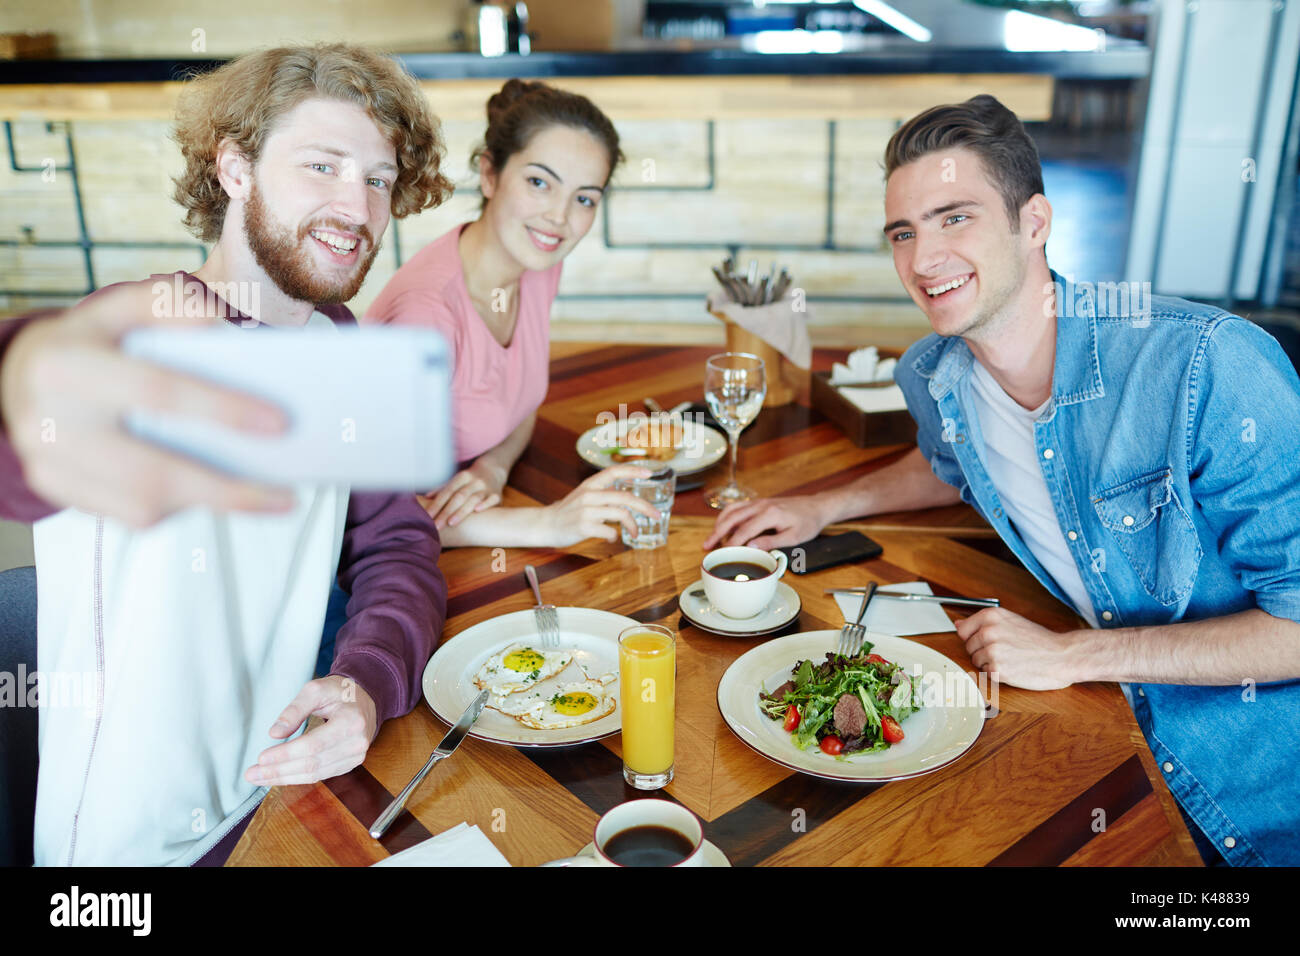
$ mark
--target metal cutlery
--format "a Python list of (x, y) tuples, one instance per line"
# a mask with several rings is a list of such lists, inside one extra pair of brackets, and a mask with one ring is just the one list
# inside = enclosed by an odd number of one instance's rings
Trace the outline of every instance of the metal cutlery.
[(525, 570), (525, 576), (537, 600), (537, 605), (533, 610), (535, 622), (538, 628), (540, 641), (545, 648), (552, 649), (558, 648), (560, 643), (559, 638), (558, 614), (555, 606), (543, 603), (535, 570), (532, 565), (526, 565)]
[(760, 278), (758, 259), (751, 259), (744, 274), (737, 273), (734, 259), (729, 255), (720, 266), (711, 267), (714, 276), (736, 303), (746, 307), (769, 304), (780, 300), (793, 280), (783, 266), (778, 270), (778, 265), (773, 262), (766, 276)]
[(482, 712), (489, 695), (489, 690), (485, 689), (477, 695), (463, 714), (434, 750), (425, 764), (374, 822), (369, 831), (371, 837), (375, 839), (381, 838), (405, 805), (410, 796), (424, 779), (436, 763), (450, 756), (459, 745)]
[[(878, 595), (903, 600), (919, 601), (935, 603), (985, 607), (999, 607), (1000, 603), (998, 599), (989, 598), (985, 599), (918, 594), (909, 592), (893, 591), (880, 589), (873, 592)], [(867, 588), (851, 587), (827, 589), (825, 594), (857, 594), (865, 592)]]
[(670, 418), (680, 415), (688, 409), (693, 403), (688, 400), (679, 403), (671, 409), (665, 411), (659, 403), (653, 398), (649, 397), (643, 399), (643, 403), (652, 415), (663, 415)]
[(859, 653), (865, 638), (865, 627), (861, 624), (876, 589), (876, 584), (872, 583), (862, 592), (864, 596), (860, 610), (855, 622), (851, 625), (846, 621), (840, 632), (837, 651), (841, 656), (854, 657)]

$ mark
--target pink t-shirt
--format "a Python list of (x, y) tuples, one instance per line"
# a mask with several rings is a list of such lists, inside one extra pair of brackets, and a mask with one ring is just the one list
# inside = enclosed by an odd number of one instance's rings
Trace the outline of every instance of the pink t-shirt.
[(524, 271), (519, 281), (518, 319), (509, 346), (503, 347), (493, 336), (475, 308), (469, 296), (458, 246), (463, 223), (422, 249), (397, 271), (361, 320), (362, 324), (413, 325), (433, 329), (445, 337), (453, 354), (452, 398), (453, 402), (453, 435), (458, 462), (469, 462), (500, 443), (543, 402), (548, 387), (550, 307), (558, 291), (562, 262), (544, 271)]

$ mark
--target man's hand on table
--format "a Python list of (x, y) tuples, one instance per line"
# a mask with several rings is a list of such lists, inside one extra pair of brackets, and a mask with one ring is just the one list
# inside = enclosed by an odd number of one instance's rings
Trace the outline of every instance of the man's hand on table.
[(826, 502), (823, 496), (809, 495), (754, 500), (727, 506), (719, 515), (713, 531), (703, 544), (705, 550), (723, 546), (746, 545), (767, 550), (803, 543), (816, 536), (828, 522), (826, 514)]
[(103, 514), (137, 529), (151, 525), (172, 513), (199, 504), (223, 510), (283, 511), (294, 506), (292, 491), (239, 481), (130, 435), (121, 423), (128, 410), (145, 409), (193, 416), (257, 434), (279, 434), (287, 425), (283, 414), (275, 405), (124, 355), (118, 346), (123, 335), (135, 327), (166, 325), (194, 327), (197, 321), (153, 317), (148, 284), (142, 283), (103, 292), (59, 315), (36, 320), (15, 335), (0, 366), (0, 415), (30, 490), (53, 505)]
[(1073, 682), (1068, 652), (1072, 643), (1070, 634), (1052, 632), (1004, 608), (987, 608), (956, 622), (956, 630), (977, 669), (995, 676), (1000, 682), (1030, 690), (1052, 690), (1070, 686)]
[(345, 773), (362, 763), (377, 730), (377, 710), (369, 694), (352, 680), (336, 674), (308, 682), (268, 731), (272, 737), (282, 739), (290, 736), (312, 715), (323, 717), (324, 721), (296, 739), (272, 746), (259, 755), (258, 763), (246, 771), (245, 778), (250, 783), (265, 786), (311, 783)]

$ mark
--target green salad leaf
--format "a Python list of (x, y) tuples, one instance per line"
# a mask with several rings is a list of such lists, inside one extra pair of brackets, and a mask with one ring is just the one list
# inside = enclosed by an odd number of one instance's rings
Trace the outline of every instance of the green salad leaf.
[(791, 735), (794, 745), (805, 751), (817, 747), (825, 736), (835, 733), (843, 738), (834, 724), (834, 709), (844, 694), (854, 695), (862, 704), (867, 719), (861, 741), (855, 738), (855, 753), (879, 751), (891, 746), (882, 738), (881, 717), (887, 715), (900, 722), (921, 708), (920, 697), (900, 664), (868, 660), (873, 645), (866, 644), (857, 655), (849, 657), (829, 652), (820, 664), (806, 659), (795, 664), (790, 680), (794, 687), (777, 697), (761, 689), (759, 696), (760, 709), (773, 720), (783, 720), (791, 704), (797, 706), (801, 721)]

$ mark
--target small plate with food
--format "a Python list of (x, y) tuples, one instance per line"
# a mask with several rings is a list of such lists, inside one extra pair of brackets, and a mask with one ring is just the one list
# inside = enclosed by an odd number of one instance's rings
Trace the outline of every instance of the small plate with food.
[(769, 640), (738, 658), (723, 675), (716, 694), (723, 719), (740, 740), (767, 758), (799, 772), (830, 779), (873, 782), (902, 779), (930, 773), (959, 759), (976, 741), (985, 720), (985, 700), (977, 683), (952, 660), (923, 644), (897, 637), (868, 633), (863, 650), (852, 658), (833, 653), (840, 632), (828, 629)]
[(622, 463), (644, 463), (651, 467), (668, 466), (680, 476), (703, 471), (720, 461), (728, 449), (727, 437), (720, 432), (692, 418), (678, 415), (647, 416), (635, 413), (624, 419), (607, 422), (585, 432), (577, 441), (577, 453), (587, 462), (600, 468)]
[(424, 696), (435, 714), (445, 723), (452, 724), (481, 690), (490, 689), (489, 700), (469, 735), (483, 740), (523, 747), (566, 746), (588, 742), (620, 732), (622, 712), (618, 706), (618, 635), (637, 621), (611, 612), (588, 608), (561, 607), (557, 608), (560, 641), (557, 649), (542, 646), (532, 610), (522, 610), (483, 621), (445, 641), (426, 665), (422, 680)]

